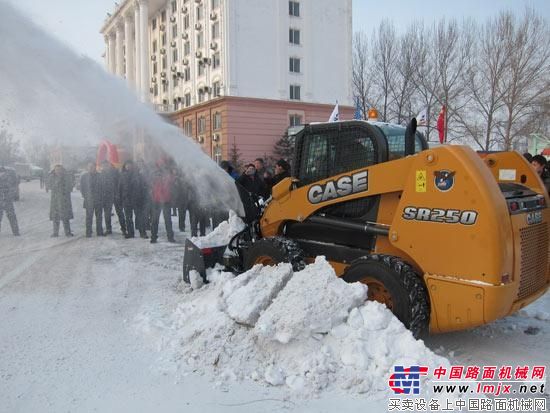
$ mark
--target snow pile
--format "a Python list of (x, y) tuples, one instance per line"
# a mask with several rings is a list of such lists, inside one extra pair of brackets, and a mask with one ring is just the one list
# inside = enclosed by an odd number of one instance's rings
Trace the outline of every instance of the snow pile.
[(388, 392), (387, 379), (395, 364), (410, 365), (448, 366), (447, 360), (434, 354), (412, 335), (383, 305), (373, 302), (365, 302), (366, 288), (363, 284), (348, 284), (337, 278), (332, 268), (323, 257), (318, 257), (315, 262), (299, 272), (293, 274), (289, 265), (283, 264), (273, 267), (256, 266), (240, 276), (217, 270), (207, 270), (210, 283), (197, 290), (187, 289), (180, 305), (159, 323), (157, 314), (141, 314), (138, 319), (155, 325), (159, 350), (168, 358), (164, 360), (169, 366), (176, 366), (183, 374), (192, 371), (213, 374), (219, 386), (237, 380), (253, 380), (275, 386), (283, 386), (307, 398), (325, 390), (346, 389), (353, 393), (367, 393), (373, 397)]
[(351, 309), (362, 304), (367, 299), (367, 289), (365, 285), (360, 283), (348, 284), (337, 278), (333, 270), (323, 257), (318, 257), (315, 263), (296, 273), (261, 317), (256, 325), (256, 331), (260, 336), (286, 344), (291, 340), (299, 337), (306, 338), (316, 333), (325, 334), (329, 332), (332, 327), (345, 321)]
[(244, 223), (237, 215), (234, 211), (229, 211), (229, 221), (224, 221), (217, 226), (214, 230), (203, 237), (193, 237), (189, 239), (199, 248), (206, 248), (227, 245), (231, 240), (233, 236), (242, 231), (245, 227)]

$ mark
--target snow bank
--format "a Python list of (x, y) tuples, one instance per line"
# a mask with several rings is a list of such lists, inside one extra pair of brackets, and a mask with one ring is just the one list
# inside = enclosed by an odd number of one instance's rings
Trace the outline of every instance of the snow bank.
[(448, 366), (447, 360), (434, 354), (412, 335), (384, 306), (374, 302), (365, 302), (366, 286), (359, 284), (348, 284), (336, 277), (333, 270), (324, 258), (318, 257), (315, 262), (299, 272), (293, 274), (289, 265), (283, 264), (273, 267), (256, 266), (240, 276), (209, 269), (208, 277), (211, 282), (196, 290), (186, 289), (180, 305), (160, 323), (164, 328), (159, 332), (159, 321), (149, 314), (139, 316), (140, 323), (149, 316), (149, 322), (156, 327), (158, 346), (166, 362), (174, 366), (183, 374), (192, 371), (212, 374), (220, 385), (242, 380), (254, 380), (273, 386), (282, 386), (307, 398), (326, 390), (343, 389), (353, 393), (365, 393), (376, 398), (388, 392), (387, 378), (395, 364), (411, 365)]
[(229, 211), (229, 221), (224, 221), (217, 226), (214, 230), (203, 237), (193, 237), (189, 239), (199, 248), (206, 248), (226, 245), (229, 243), (233, 236), (241, 231), (246, 227), (244, 223), (237, 215), (234, 211)]

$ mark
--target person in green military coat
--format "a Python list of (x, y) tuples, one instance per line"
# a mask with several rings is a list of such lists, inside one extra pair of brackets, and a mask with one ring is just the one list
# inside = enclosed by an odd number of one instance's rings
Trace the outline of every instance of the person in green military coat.
[(74, 218), (72, 207), (71, 196), (72, 189), (74, 185), (73, 179), (61, 165), (56, 165), (50, 174), (49, 181), (49, 187), (51, 191), (50, 214), (50, 219), (53, 223), (53, 232), (52, 237), (58, 237), (59, 235), (60, 222), (63, 222), (64, 232), (67, 237), (73, 236), (70, 226), (70, 220)]

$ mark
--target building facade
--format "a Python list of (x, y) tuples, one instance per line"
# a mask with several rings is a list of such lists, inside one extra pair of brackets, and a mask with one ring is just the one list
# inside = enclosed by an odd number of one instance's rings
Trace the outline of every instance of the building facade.
[[(106, 41), (106, 64), (109, 71), (126, 79), (142, 100), (152, 103), (156, 110), (183, 127), (185, 132), (200, 143), (205, 151), (218, 160), (227, 157), (230, 145), (237, 145), (245, 158), (271, 152), (274, 142), (293, 124), (327, 120), (337, 100), (340, 104), (343, 120), (352, 116), (351, 68), (352, 56), (352, 0), (126, 0), (108, 17), (101, 31)], [(209, 114), (205, 125), (215, 124), (217, 133), (204, 126), (201, 115), (221, 109), (223, 113), (214, 120)], [(252, 138), (246, 136), (246, 129), (270, 130)], [(229, 126), (233, 123), (247, 128), (241, 130)], [(276, 112), (261, 112), (261, 108)], [(238, 114), (240, 120), (232, 120)]]

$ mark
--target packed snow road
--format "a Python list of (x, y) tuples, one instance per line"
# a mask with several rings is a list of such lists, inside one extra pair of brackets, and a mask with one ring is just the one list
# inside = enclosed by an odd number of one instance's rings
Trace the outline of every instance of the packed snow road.
[[(212, 312), (218, 311), (212, 303), (216, 297), (215, 290), (182, 291), (178, 284), (181, 273), (182, 245), (162, 242), (166, 235), (161, 233), (160, 243), (154, 246), (141, 239), (124, 240), (119, 232), (109, 237), (85, 239), (80, 194), (73, 193), (73, 207), (76, 217), (72, 224), (75, 238), (51, 238), (51, 224), (48, 219), (49, 196), (39, 189), (37, 182), (22, 184), (22, 200), (16, 206), (22, 237), (12, 237), (5, 221), (0, 235), (0, 411), (20, 412), (37, 411), (236, 411), (383, 411), (387, 404), (387, 395), (383, 390), (367, 396), (329, 386), (308, 398), (281, 386), (260, 385), (249, 380), (236, 380), (229, 375), (221, 379), (209, 369), (200, 369), (200, 360), (213, 357), (197, 357), (198, 364), (190, 370), (184, 368), (182, 358), (189, 349), (189, 328), (200, 328), (200, 305), (210, 304)], [(519, 314), (472, 331), (430, 337), (426, 341), (428, 347), (454, 364), (503, 365), (550, 364), (550, 356), (547, 350), (550, 334), (550, 299), (548, 294)], [(384, 388), (387, 377), (380, 377), (376, 387)], [(177, 241), (183, 241), (185, 234), (180, 234)]]
[[(135, 316), (145, 310), (155, 309), (159, 317), (170, 314), (182, 298), (176, 287), (181, 273), (182, 245), (167, 243), (164, 232), (160, 234), (159, 244), (153, 245), (141, 239), (124, 240), (114, 220), (114, 236), (88, 239), (84, 237), (84, 226), (81, 195), (73, 192), (73, 207), (76, 219), (72, 221), (73, 238), (50, 238), (52, 227), (48, 219), (49, 195), (39, 189), (37, 181), (21, 184), (21, 201), (15, 205), (22, 236), (14, 238), (4, 217), (0, 240), (0, 412), (117, 411), (178, 411), (193, 412), (294, 410), (299, 411), (356, 411), (376, 403), (344, 394), (327, 394), (315, 400), (294, 400), (278, 388), (268, 388), (252, 383), (232, 383), (230, 387), (215, 387), (214, 378), (203, 374), (177, 375), (159, 361), (162, 357), (145, 335), (134, 327)], [(183, 241), (183, 234), (176, 235), (177, 241)]]

